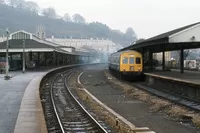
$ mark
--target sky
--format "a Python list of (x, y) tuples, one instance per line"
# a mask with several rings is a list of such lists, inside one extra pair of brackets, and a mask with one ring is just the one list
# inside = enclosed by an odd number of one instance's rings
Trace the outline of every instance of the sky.
[(107, 25), (113, 29), (118, 29), (125, 32), (128, 27), (132, 27), (137, 35), (138, 38), (144, 38), (146, 39), (153, 36), (172, 30), (176, 28), (200, 21), (200, 0), (31, 0), (37, 2), (40, 7), (45, 8), (50, 7), (54, 7), (59, 15), (63, 16), (65, 13), (69, 13), (71, 15), (78, 13), (82, 15), (86, 20), (87, 22), (98, 21), (103, 23)]

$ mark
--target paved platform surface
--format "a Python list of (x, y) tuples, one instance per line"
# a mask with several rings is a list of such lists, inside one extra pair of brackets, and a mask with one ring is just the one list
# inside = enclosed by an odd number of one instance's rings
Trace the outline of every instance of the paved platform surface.
[(37, 75), (43, 73), (41, 72), (28, 72), (24, 74), (20, 72), (12, 72), (8, 74), (13, 77), (9, 80), (4, 80), (4, 75), (0, 74), (0, 133), (13, 133), (18, 115), (21, 102), (24, 92), (31, 79)]
[(152, 74), (156, 76), (156, 75), (161, 76), (172, 79), (176, 79), (184, 82), (190, 82), (196, 84), (200, 84), (200, 72), (196, 71), (198, 72), (192, 71), (186, 71), (182, 74), (181, 75), (180, 71), (176, 70), (168, 71), (163, 72), (158, 70), (159, 71), (149, 72), (145, 74)]
[(107, 79), (107, 77), (105, 77), (104, 72), (105, 65), (99, 65), (98, 67), (88, 68), (83, 74), (80, 79), (80, 80), (89, 91), (101, 101), (116, 112), (117, 113), (121, 115), (129, 121), (131, 122), (138, 127), (149, 127), (149, 128), (157, 133), (199, 133), (195, 128), (189, 125), (185, 125), (178, 122), (172, 120), (166, 115), (162, 113), (156, 113), (152, 112), (149, 108), (149, 106), (142, 102), (131, 98), (126, 97), (123, 91), (112, 86), (106, 83)]
[(40, 73), (31, 80), (26, 89), (21, 103), (20, 109), (15, 127), (14, 133), (47, 133), (47, 131), (45, 119), (43, 113), (42, 105), (41, 104), (40, 97), (39, 93), (40, 83), (45, 73)]

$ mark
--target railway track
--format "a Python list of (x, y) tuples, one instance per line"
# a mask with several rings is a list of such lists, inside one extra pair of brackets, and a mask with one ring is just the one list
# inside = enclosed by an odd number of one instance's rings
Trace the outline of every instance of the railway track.
[(72, 70), (67, 70), (67, 71), (53, 75), (49, 79), (45, 81), (44, 85), (41, 88), (41, 97), (43, 104), (44, 112), (46, 116), (47, 125), (48, 131), (50, 133), (78, 133), (76, 132), (83, 133), (106, 133), (111, 132), (111, 130), (107, 128), (107, 127), (103, 121), (97, 120), (82, 106), (72, 93), (69, 88), (67, 84), (67, 80), (70, 76), (72, 74)]

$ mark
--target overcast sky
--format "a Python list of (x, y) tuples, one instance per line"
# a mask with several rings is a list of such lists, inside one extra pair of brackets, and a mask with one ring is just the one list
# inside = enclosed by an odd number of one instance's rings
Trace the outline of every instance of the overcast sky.
[(127, 27), (132, 27), (136, 33), (139, 38), (148, 38), (167, 31), (183, 26), (200, 21), (200, 0), (32, 0), (38, 2), (39, 6), (45, 8), (50, 6), (55, 8), (58, 14), (62, 16), (65, 13), (69, 13), (71, 16), (75, 13), (79, 13), (86, 18), (88, 22), (94, 21), (98, 21), (106, 24), (113, 29), (118, 29), (124, 32)]

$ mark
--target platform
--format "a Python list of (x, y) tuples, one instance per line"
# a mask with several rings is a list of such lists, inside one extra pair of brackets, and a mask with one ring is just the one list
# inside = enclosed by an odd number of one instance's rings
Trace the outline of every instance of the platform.
[(43, 113), (43, 111), (39, 96), (39, 93), (40, 83), (42, 79), (45, 74), (45, 72), (38, 74), (37, 76), (33, 78), (27, 87), (22, 100), (21, 104), (20, 109), (15, 127), (14, 133), (28, 133), (26, 132), (33, 133), (47, 133), (47, 130)]
[(149, 75), (165, 79), (173, 80), (175, 81), (187, 83), (196, 85), (200, 85), (200, 71), (191, 71), (185, 70), (185, 71), (182, 75), (178, 70), (174, 69), (171, 69), (171, 71), (165, 71), (157, 70), (153, 72), (144, 73), (146, 74), (144, 75)]
[(36, 76), (40, 74), (42, 74), (42, 72), (28, 72), (24, 74), (21, 72), (11, 72), (10, 71), (9, 76), (13, 77), (9, 80), (4, 80), (4, 78), (5, 74), (0, 74), (0, 92), (1, 90), (0, 97), (0, 133), (13, 133), (17, 119), (21, 103), (25, 90), (31, 80)]
[(145, 74), (145, 84), (146, 82), (149, 86), (165, 92), (168, 92), (176, 94), (182, 97), (183, 98), (188, 98), (193, 100), (198, 101), (200, 100), (200, 72), (198, 71), (187, 71), (186, 69), (185, 73), (181, 74), (178, 70), (173, 70), (173, 69), (170, 71), (157, 71), (146, 73)]

